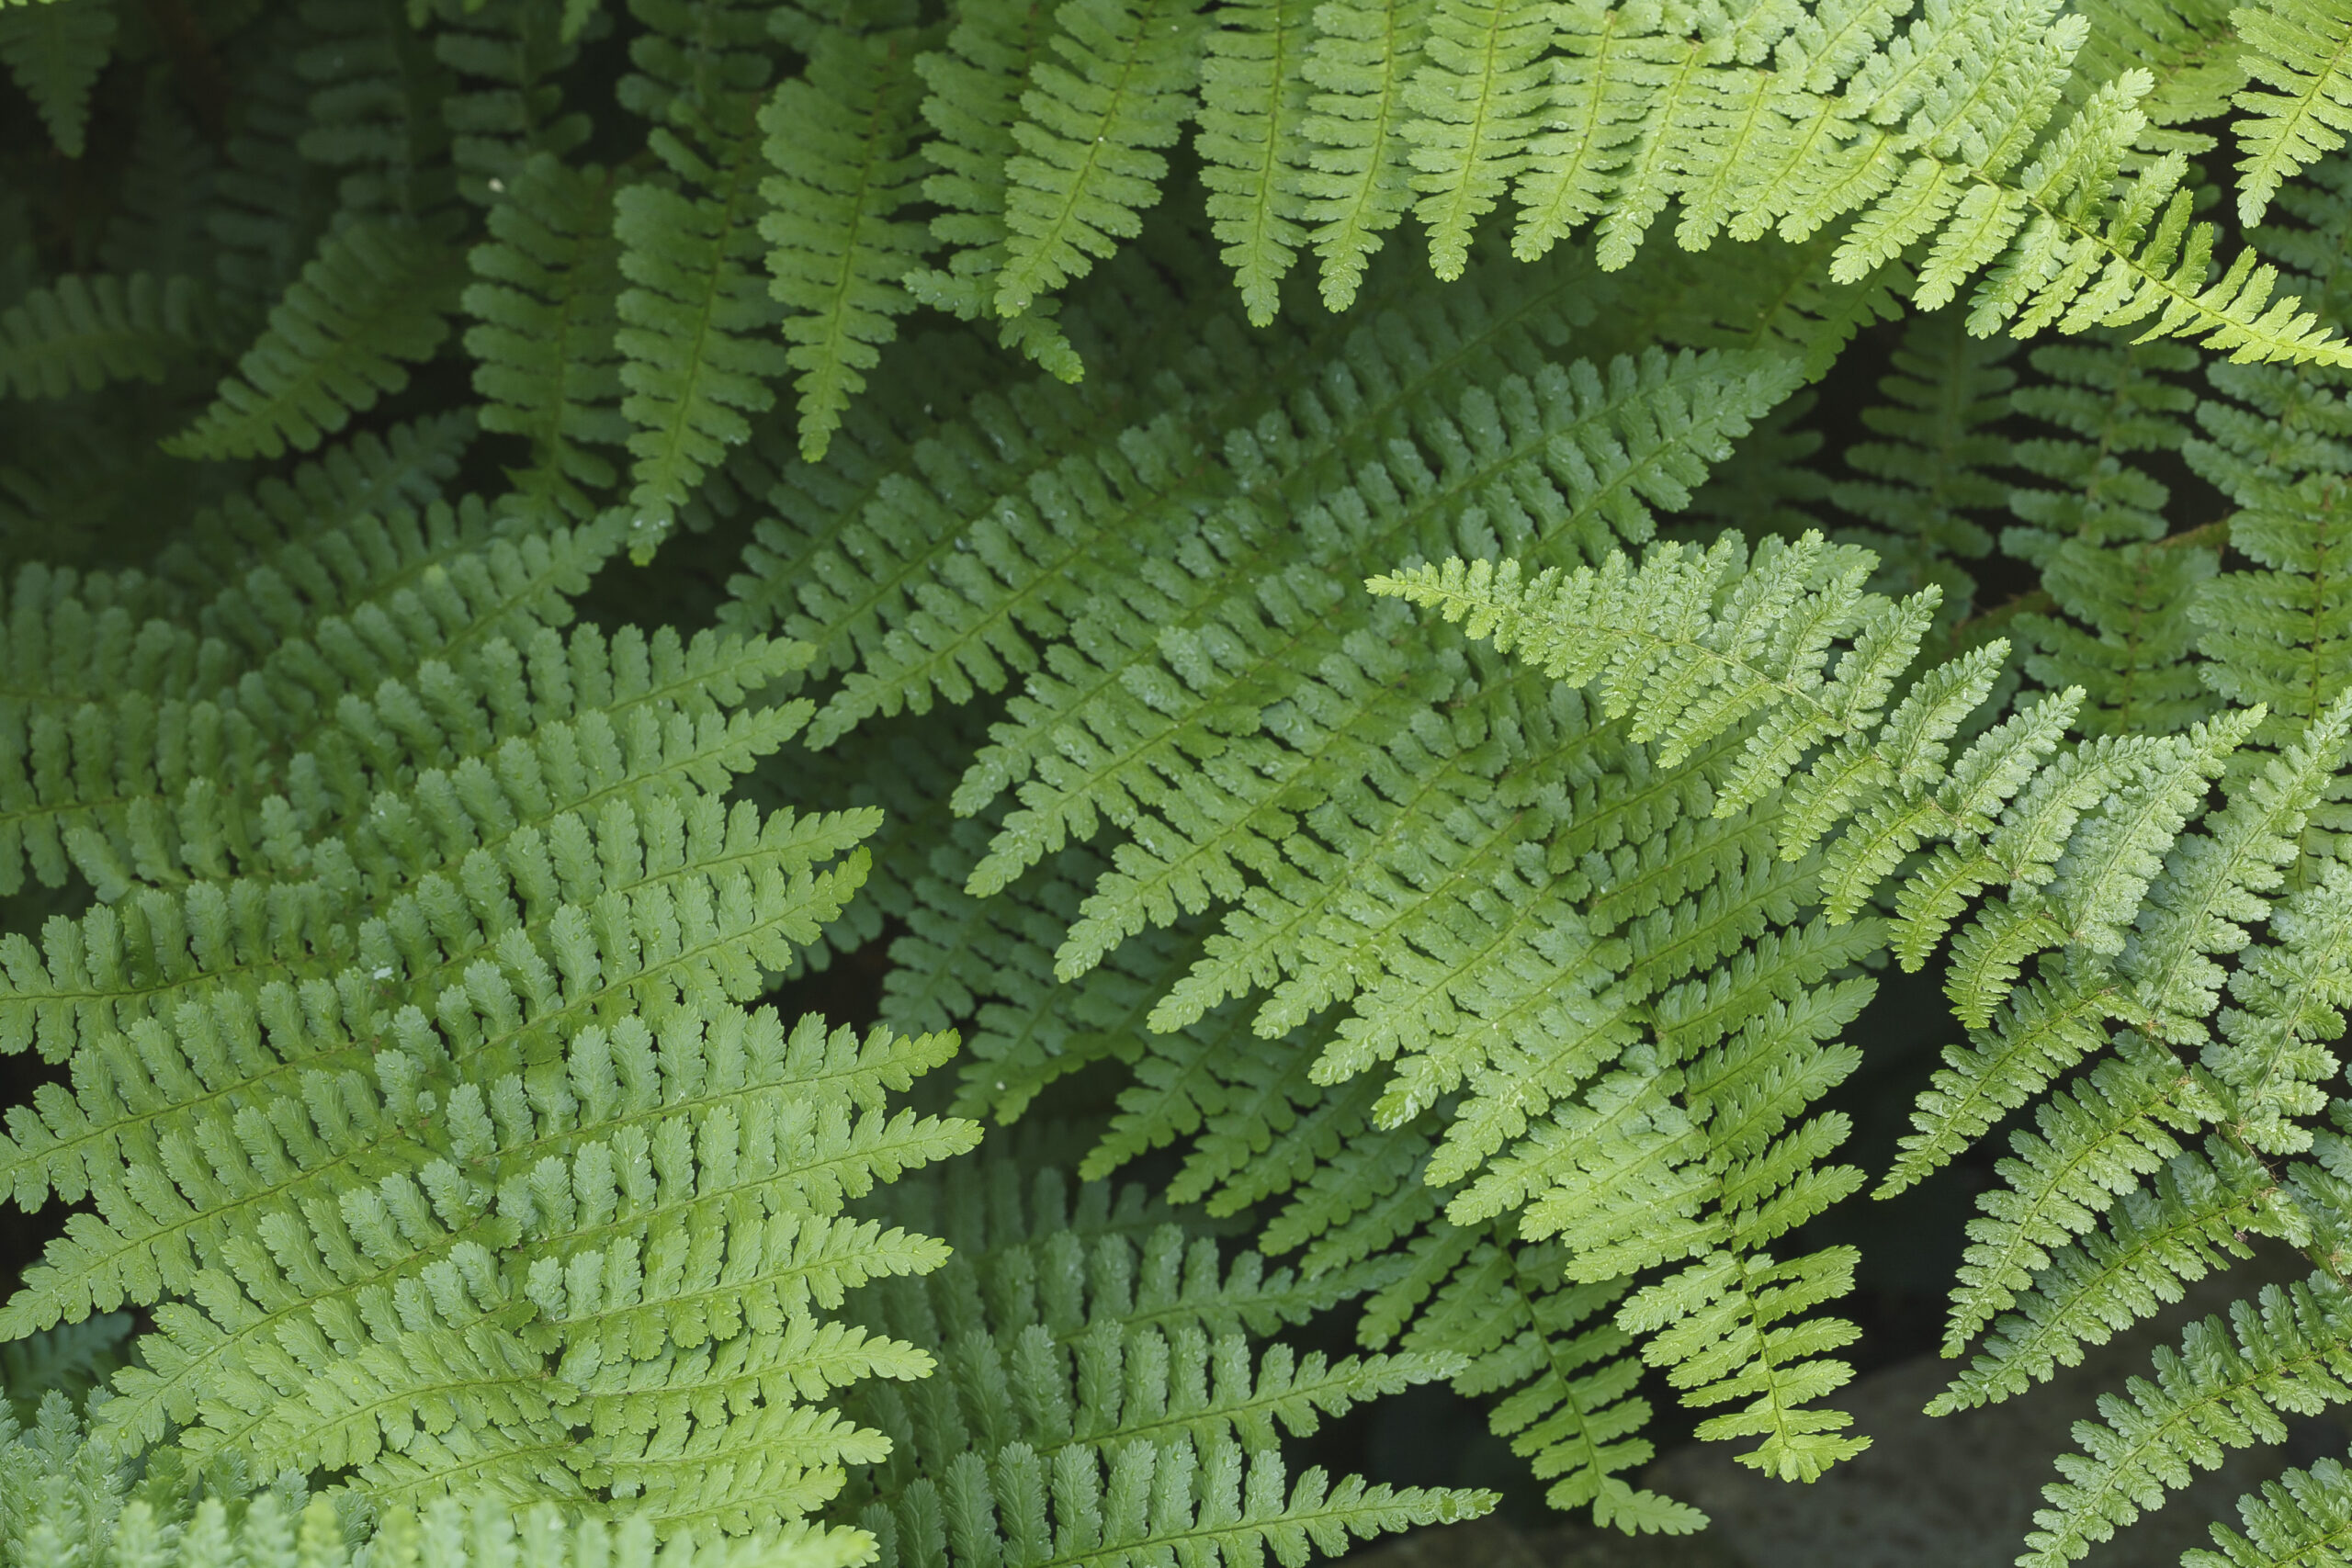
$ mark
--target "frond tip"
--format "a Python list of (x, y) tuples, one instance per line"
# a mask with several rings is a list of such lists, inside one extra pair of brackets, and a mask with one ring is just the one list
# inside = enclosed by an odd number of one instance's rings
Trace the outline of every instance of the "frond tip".
[(413, 228), (364, 220), (329, 237), (284, 299), (270, 313), (267, 330), (220, 387), (215, 401), (191, 426), (164, 444), (173, 455), (196, 458), (270, 457), (314, 448), (385, 395), (401, 391), (409, 384), (404, 364), (429, 359), (445, 339), (466, 277), (463, 256)]

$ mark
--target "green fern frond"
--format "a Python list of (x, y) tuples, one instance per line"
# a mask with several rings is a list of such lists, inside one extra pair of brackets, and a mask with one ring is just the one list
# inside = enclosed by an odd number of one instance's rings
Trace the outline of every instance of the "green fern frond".
[[(2216, 690), (2235, 701), (2269, 703), (2277, 716), (2265, 739), (2292, 732), (2331, 705), (2352, 681), (2343, 612), (2321, 584), (2338, 550), (2339, 476), (2352, 467), (2352, 412), (2333, 387), (2244, 367), (2214, 367), (2211, 378), (2232, 400), (2201, 402), (2198, 416), (2207, 436), (2184, 447), (2194, 468), (2238, 504), (2229, 522), (2230, 544), (2263, 569), (2202, 584), (2188, 614), (2204, 631), (2199, 645), (2213, 660), (2206, 678)], [(2332, 826), (2342, 813), (2339, 806), (2329, 812)]]
[[(28, 292), (0, 316), (0, 390), (14, 398), (61, 398), (132, 378), (156, 382), (192, 359), (199, 361), (220, 344), (210, 291), (192, 278), (140, 273), (125, 276), (68, 275), (49, 287)], [(75, 7), (47, 6), (40, 12)]]
[(1410, 113), (1408, 89), (1420, 66), (1431, 0), (1327, 0), (1315, 11), (1315, 32), (1302, 71), (1312, 86), (1302, 132), (1310, 144), (1306, 165), (1297, 171), (1297, 187), (1319, 261), (1321, 296), (1328, 309), (1343, 311), (1355, 302), (1367, 265), (1412, 202), (1412, 145), (1404, 133)]
[(473, 385), (485, 402), (480, 416), (484, 429), (528, 440), (531, 464), (515, 474), (518, 490), (554, 501), (577, 516), (592, 513), (588, 497), (613, 484), (615, 467), (595, 449), (623, 444), (628, 433), (617, 408), (620, 388), (614, 346), (620, 278), (612, 230), (611, 176), (597, 169), (575, 170), (541, 152), (516, 168), (488, 221), (490, 239), (469, 254), (473, 277), (462, 295), (462, 306), (477, 321), (465, 332), (464, 345), (474, 360)]
[(1204, 21), (1199, 0), (1065, 0), (1056, 14), (1061, 28), (1051, 43), (1067, 65), (1040, 57), (1022, 102), (1023, 118), (1011, 131), (1021, 151), (1006, 162), (1005, 260), (995, 287), (994, 308), (999, 316), (1017, 318), (1111, 254), (1117, 242), (1138, 232), (1141, 211), (1156, 204), (1167, 163), (1158, 149), (1172, 145), (1195, 106)]
[(2184, 1287), (2228, 1266), (2226, 1259), (2252, 1257), (2244, 1231), (2276, 1227), (2268, 1213), (2280, 1202), (2280, 1190), (2258, 1161), (2215, 1138), (2204, 1152), (2190, 1150), (2172, 1158), (2153, 1180), (2122, 1194), (2102, 1228), (2090, 1231), (2055, 1253), (2016, 1301), (2016, 1311), (2000, 1316), (1971, 1362), (1928, 1407), (1930, 1414), (1944, 1415), (2016, 1395), (2065, 1366), (2079, 1365), (2083, 1346), (2106, 1344), (2118, 1331), (2183, 1298)]
[(441, 107), (453, 96), (454, 83), (422, 32), (426, 10), (386, 0), (300, 0), (308, 44), (294, 57), (295, 69), (309, 88), (307, 122), (296, 148), (314, 166), (345, 171), (337, 183), (340, 220), (361, 214), (396, 224), (419, 223), (446, 203), (453, 189), (447, 158), (451, 130)]
[(2227, 1324), (2211, 1316), (2188, 1325), (2177, 1350), (2157, 1349), (2154, 1381), (2134, 1380), (2128, 1397), (2104, 1401), (2100, 1421), (2084, 1423), (2075, 1435), (2086, 1453), (2059, 1461), (2065, 1480), (2044, 1488), (2050, 1506), (2039, 1511), (2020, 1564), (2051, 1568), (2079, 1559), (2190, 1479), (2193, 1467), (2211, 1467), (2226, 1449), (2281, 1441), (2286, 1432), (2280, 1411), (2314, 1411), (2352, 1395), (2352, 1309), (2338, 1280), (2325, 1274), (2286, 1286), (2265, 1286), (2256, 1300), (2233, 1303)]
[(566, 111), (559, 79), (577, 60), (576, 39), (567, 34), (562, 17), (538, 0), (481, 0), (452, 16), (442, 0), (444, 23), (432, 36), (435, 57), (458, 81), (458, 89), (441, 107), (450, 132), (449, 154), (461, 198), (495, 209), (533, 160), (571, 157), (593, 134), (588, 115), (576, 109)]
[(1592, 1322), (1624, 1293), (1623, 1280), (1572, 1285), (1561, 1280), (1557, 1247), (1510, 1246), (1481, 1240), (1414, 1321), (1405, 1343), (1451, 1346), (1471, 1361), (1453, 1381), (1456, 1391), (1472, 1395), (1506, 1393), (1491, 1412), (1490, 1424), (1550, 1486), (1545, 1501), (1562, 1511), (1590, 1506), (1595, 1525), (1644, 1533), (1684, 1534), (1703, 1527), (1707, 1517), (1691, 1506), (1632, 1485), (1621, 1474), (1647, 1461), (1653, 1445), (1635, 1434), (1650, 1414), (1647, 1401), (1631, 1392), (1640, 1371), (1629, 1334), (1611, 1322)]
[(463, 276), (448, 248), (418, 230), (362, 220), (354, 222), (329, 238), (269, 317), (267, 330), (220, 386), (213, 404), (189, 427), (165, 443), (168, 452), (188, 457), (278, 457), (288, 450), (309, 451), (409, 381), (403, 365), (431, 358), (446, 337)]
[(1491, 211), (1531, 159), (1530, 141), (1549, 102), (1543, 61), (1554, 39), (1554, 7), (1523, 0), (1432, 0), (1422, 51), (1425, 61), (1405, 90), (1405, 103), (1413, 115), (1401, 130), (1412, 149), (1413, 189), (1422, 193), (1415, 213), (1429, 232), (1430, 265), (1441, 279), (1453, 280), (1463, 273), (1473, 231), (1479, 219)]
[(1244, 6), (1222, 10), (1205, 36), (1197, 148), (1205, 164), (1202, 179), (1208, 188), (1207, 211), (1253, 326), (1269, 325), (1279, 307), (1279, 286), (1308, 236), (1301, 223), (1306, 215), (1296, 154), (1307, 109), (1311, 0), (1255, 0)]
[(1969, 337), (1957, 311), (1915, 319), (1879, 390), (1884, 401), (1861, 412), (1863, 426), (1880, 439), (1848, 446), (1844, 460), (1860, 478), (1837, 480), (1827, 491), (1836, 507), (1871, 525), (1868, 532), (1838, 537), (1868, 545), (1881, 557), (1883, 575), (1909, 588), (1933, 581), (1944, 590), (1942, 613), (1954, 617), (1966, 615), (1974, 582), (1945, 563), (1981, 558), (1995, 543), (1982, 520), (2006, 499), (2008, 489), (1996, 471), (2011, 458), (2012, 444), (1992, 428), (2010, 414), (2010, 390), (2018, 378), (2007, 367), (2009, 345)]
[(2241, 224), (2258, 223), (2282, 184), (2298, 171), (2343, 146), (2346, 130), (2352, 130), (2352, 23), (2320, 7), (2285, 0), (2233, 8), (2230, 19), (2243, 44), (2242, 62), (2255, 83), (2233, 100), (2244, 116), (2236, 124), (2241, 156), (2237, 212)]
[(757, 276), (761, 264), (759, 183), (765, 172), (756, 120), (771, 68), (757, 46), (764, 30), (757, 16), (725, 0), (637, 0), (646, 28), (632, 50), (639, 71), (622, 82), (623, 102), (655, 123), (648, 145), (664, 177), (628, 184), (613, 197), (624, 288), (617, 304), (623, 414), (632, 427), (630, 488), (620, 515), (633, 556), (649, 559), (701, 480), (775, 400), (771, 382), (789, 367), (785, 348), (769, 338), (780, 322), (779, 308)]
[(871, 1385), (859, 1406), (895, 1443), (859, 1522), (881, 1542), (884, 1565), (984, 1561), (1052, 1541), (1075, 1553), (1271, 1552), (1285, 1563), (1343, 1551), (1352, 1540), (1487, 1511), (1491, 1493), (1380, 1487), (1308, 1471), (1285, 1493), (1276, 1432), (1307, 1433), (1364, 1398), (1459, 1371), (1460, 1357), (1412, 1352), (1331, 1360), (1273, 1345), (1253, 1359), (1250, 1339), (1296, 1317), (1288, 1271), (1264, 1277), (1250, 1255), (1221, 1271), (1215, 1242), (1193, 1238), (1132, 1202), (1113, 1206), (1106, 1188), (1084, 1188), (1072, 1206), (1046, 1170), (1029, 1202), (1006, 1190), (1012, 1171), (983, 1167), (956, 1197), (922, 1179), (889, 1195), (957, 1241), (958, 1258), (931, 1281), (891, 1281), (868, 1295), (886, 1331), (942, 1346), (949, 1375), (910, 1386)]
[(790, 362), (798, 372), (800, 447), (805, 461), (820, 461), (843, 412), (896, 333), (895, 319), (915, 304), (899, 280), (927, 251), (922, 225), (898, 217), (913, 198), (927, 164), (912, 147), (922, 85), (912, 67), (921, 39), (908, 32), (828, 32), (814, 45), (805, 75), (781, 84), (759, 117), (768, 162), (776, 170), (759, 187), (769, 210), (760, 222), (775, 298), (789, 310), (783, 324)]
[(959, 6), (944, 49), (919, 56), (913, 64), (929, 89), (922, 111), (936, 132), (922, 146), (922, 156), (937, 170), (923, 180), (923, 195), (942, 209), (931, 221), (933, 239), (955, 247), (944, 269), (918, 265), (906, 272), (902, 284), (912, 298), (968, 321), (994, 320), (1001, 345), (1018, 350), (1065, 382), (1080, 379), (1083, 366), (1057, 323), (1058, 302), (1046, 298), (1013, 317), (1001, 317), (996, 307), (997, 278), (1004, 265), (1010, 160), (1020, 152), (1012, 129), (1021, 118), (1023, 91), (1054, 37), (1052, 10), (1041, 0), (976, 0)]
[(19, 89), (33, 101), (56, 149), (67, 157), (79, 159), (85, 153), (92, 88), (112, 55), (118, 23), (112, 0), (73, 0), (69, 3), (13, 6), (0, 12), (0, 60)]
[(2220, 1523), (2211, 1527), (2216, 1551), (2194, 1548), (2183, 1555), (2184, 1568), (2290, 1568), (2290, 1564), (2320, 1561), (2352, 1531), (2352, 1478), (2335, 1460), (2321, 1459), (2308, 1470), (2290, 1469), (2277, 1480), (2264, 1483), (2259, 1498), (2250, 1495), (2240, 1499), (2239, 1511), (2247, 1533), (2242, 1537)]

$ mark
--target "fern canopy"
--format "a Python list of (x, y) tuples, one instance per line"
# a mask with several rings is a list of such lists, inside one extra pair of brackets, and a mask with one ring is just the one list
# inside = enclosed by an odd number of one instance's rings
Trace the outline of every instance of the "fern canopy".
[[(2278, 1446), (2291, 1417), (2352, 1398), (2352, 1098), (2342, 1075), (2352, 991), (2351, 22), (2311, 0), (46, 0), (0, 8), (0, 1194), (27, 1217), (0, 1315), (0, 1556), (108, 1568), (1001, 1568), (1298, 1564), (1504, 1506), (1676, 1536), (1709, 1526), (1651, 1467), (1666, 1428), (1801, 1487), (1870, 1449), (1848, 1386), (1878, 1353), (1848, 1298), (1885, 1287), (1883, 1196), (1930, 1184), (1974, 1213), (1945, 1235), (1939, 1416), (2017, 1396), (2203, 1289), (2219, 1292), (2075, 1429), (2020, 1561), (2082, 1560), (2233, 1449)], [(2258, 1487), (2196, 1568), (2318, 1562), (2340, 1547), (2352, 1492), (2325, 1461)], [(1365, 1435), (1444, 1409), (1492, 1433), (1403, 1485)]]

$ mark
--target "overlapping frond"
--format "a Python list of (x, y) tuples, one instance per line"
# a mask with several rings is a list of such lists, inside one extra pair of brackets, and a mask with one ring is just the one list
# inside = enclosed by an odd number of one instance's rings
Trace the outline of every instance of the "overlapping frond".
[(1050, 1170), (1037, 1173), (1034, 1195), (1014, 1190), (1011, 1170), (969, 1176), (967, 1193), (923, 1203), (922, 1182), (881, 1201), (908, 1202), (957, 1242), (956, 1259), (929, 1281), (900, 1281), (868, 1293), (875, 1322), (888, 1333), (942, 1346), (945, 1374), (913, 1385), (872, 1388), (859, 1406), (896, 1444), (857, 1519), (881, 1544), (883, 1564), (987, 1563), (1052, 1542), (1076, 1559), (1195, 1551), (1296, 1562), (1345, 1551), (1351, 1540), (1486, 1512), (1491, 1493), (1385, 1486), (1311, 1470), (1290, 1481), (1277, 1446), (1280, 1434), (1306, 1435), (1363, 1400), (1459, 1371), (1460, 1356), (1411, 1352), (1338, 1359), (1252, 1343), (1299, 1314), (1288, 1270), (1266, 1275), (1250, 1254), (1221, 1265), (1217, 1245), (1095, 1185), (1069, 1199)]
[(166, 445), (176, 455), (192, 457), (277, 457), (288, 450), (309, 451), (345, 427), (353, 416), (409, 384), (405, 365), (429, 357), (446, 338), (463, 278), (449, 252), (426, 234), (401, 224), (360, 220), (328, 237), (286, 296), (271, 311), (267, 329), (220, 385), (212, 406)]

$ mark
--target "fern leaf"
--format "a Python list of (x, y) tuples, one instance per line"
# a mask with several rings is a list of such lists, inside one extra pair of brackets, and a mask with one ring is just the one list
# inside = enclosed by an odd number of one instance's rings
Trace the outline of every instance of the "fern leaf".
[(2282, 183), (2301, 169), (2341, 147), (2352, 124), (2352, 21), (2321, 7), (2282, 0), (2234, 8), (2230, 19), (2243, 43), (2243, 62), (2256, 84), (2232, 100), (2244, 116), (2236, 124), (2241, 149), (2237, 213), (2242, 225), (2258, 223)]
[(481, 417), (485, 429), (523, 437), (531, 443), (532, 465), (517, 481), (526, 491), (571, 500), (577, 513), (590, 510), (577, 493), (611, 485), (615, 468), (594, 447), (618, 446), (628, 434), (616, 407), (620, 390), (612, 348), (619, 280), (616, 248), (610, 241), (612, 197), (606, 175), (595, 169), (575, 171), (542, 152), (521, 164), (489, 220), (490, 240), (470, 254), (474, 281), (464, 290), (463, 306), (478, 321), (465, 333), (465, 346), (475, 360), (474, 387), (485, 402)]
[(131, 378), (161, 382), (169, 371), (217, 345), (210, 291), (187, 276), (161, 278), (144, 272), (125, 276), (68, 275), (46, 288), (32, 290), (0, 315), (0, 389), (16, 398), (60, 398)]
[(1253, 0), (1249, 6), (1223, 10), (1205, 36), (1197, 148), (1204, 162), (1204, 183), (1209, 189), (1207, 210), (1253, 326), (1271, 324), (1279, 305), (1279, 286), (1306, 239), (1299, 169), (1288, 162), (1301, 139), (1306, 109), (1310, 0)]
[(111, 56), (117, 27), (113, 0), (72, 0), (62, 4), (51, 3), (11, 6), (0, 12), (0, 59), (17, 85), (34, 103), (56, 149), (67, 157), (78, 159), (85, 153), (92, 87)]
[(913, 66), (930, 89), (922, 110), (936, 133), (922, 145), (922, 155), (937, 170), (924, 180), (923, 195), (943, 209), (931, 222), (933, 239), (956, 246), (944, 269), (913, 266), (902, 280), (910, 296), (967, 320), (996, 320), (1001, 344), (1018, 350), (1065, 382), (1079, 380), (1083, 367), (1057, 324), (1058, 302), (1046, 298), (1009, 319), (996, 312), (996, 280), (1005, 259), (1008, 163), (1020, 152), (1012, 129), (1021, 118), (1023, 91), (1053, 37), (1052, 17), (1045, 0), (982, 0), (960, 6), (944, 49), (918, 56)]
[(2050, 1506), (2039, 1511), (2020, 1564), (2051, 1568), (2076, 1560), (2191, 1479), (2192, 1468), (2214, 1465), (2227, 1448), (2281, 1442), (2286, 1431), (2280, 1410), (2315, 1410), (2352, 1395), (2352, 1303), (2330, 1275), (2285, 1286), (2265, 1286), (2257, 1300), (2233, 1303), (2228, 1325), (2212, 1316), (2188, 1325), (2177, 1350), (2156, 1350), (2154, 1381), (2135, 1380), (2127, 1397), (2104, 1401), (2100, 1421), (2083, 1423), (2075, 1436), (2086, 1452), (2060, 1461), (2065, 1480), (2043, 1488)]
[(403, 389), (409, 378), (401, 365), (431, 358), (446, 337), (462, 278), (447, 248), (415, 230), (361, 221), (330, 237), (269, 318), (268, 328), (219, 389), (215, 401), (191, 426), (164, 444), (168, 451), (187, 457), (278, 457), (288, 449), (311, 450), (386, 394)]
[(1530, 0), (1433, 0), (1423, 63), (1406, 90), (1406, 103), (1414, 114), (1402, 131), (1413, 149), (1414, 189), (1422, 193), (1415, 211), (1430, 234), (1430, 265), (1439, 277), (1449, 281), (1461, 276), (1477, 220), (1491, 211), (1529, 161), (1529, 143), (1550, 96), (1542, 62), (1555, 37), (1554, 7)]
[(1971, 1223), (1972, 1244), (1959, 1272), (1944, 1340), (1944, 1354), (1956, 1355), (1996, 1314), (2008, 1307), (2051, 1259), (2051, 1251), (2087, 1229), (2116, 1198), (2181, 1152), (2165, 1123), (2177, 1132), (2194, 1124), (2194, 1116), (2181, 1104), (2177, 1067), (2168, 1053), (2127, 1038), (2117, 1057), (2102, 1063), (2067, 1093), (2052, 1097), (2037, 1109), (2037, 1132), (2012, 1135), (2017, 1159), (2002, 1161), (1999, 1172), (2008, 1190), (1986, 1192), (1978, 1201), (1985, 1217)]
[(1141, 210), (1156, 203), (1167, 164), (1157, 149), (1173, 144), (1194, 105), (1204, 28), (1200, 0), (1067, 0), (1056, 14), (1063, 29), (1052, 41), (1067, 65), (1040, 59), (1022, 101), (1024, 117), (1012, 130), (1021, 151), (1006, 164), (1006, 260), (997, 281), (994, 306), (999, 316), (1018, 317), (1112, 254), (1117, 241), (1138, 232)]
[(1320, 290), (1327, 308), (1339, 312), (1353, 304), (1366, 266), (1411, 203), (1411, 145), (1405, 136), (1409, 84), (1419, 67), (1431, 0), (1327, 0), (1315, 10), (1315, 33), (1303, 71), (1313, 88), (1301, 130), (1310, 145), (1306, 164), (1295, 175), (1320, 265)]
[(2244, 1537), (2218, 1523), (2211, 1527), (2211, 1538), (2219, 1551), (2193, 1549), (2183, 1554), (2184, 1568), (2288, 1568), (2290, 1564), (2323, 1561), (2352, 1529), (2352, 1475), (2335, 1460), (2323, 1458), (2306, 1470), (2290, 1469), (2276, 1480), (2264, 1483), (2259, 1495), (2241, 1497), (2238, 1508), (2247, 1533)]
[(2089, 1232), (2056, 1253), (2017, 1301), (2017, 1311), (2000, 1317), (1966, 1370), (1928, 1406), (1930, 1414), (1942, 1415), (2013, 1396), (2063, 1367), (2080, 1364), (2083, 1344), (2102, 1345), (2117, 1331), (2182, 1298), (2185, 1286), (2227, 1266), (2224, 1259), (2252, 1256), (2241, 1232), (2263, 1223), (2279, 1190), (2256, 1161), (2213, 1139), (2207, 1153), (2186, 1152), (2171, 1159), (2152, 1182), (2123, 1194), (2105, 1228)]
[(913, 307), (899, 279), (925, 254), (924, 229), (897, 215), (912, 199), (926, 165), (911, 149), (922, 85), (911, 66), (915, 39), (905, 34), (832, 32), (817, 42), (805, 76), (783, 83), (760, 115), (768, 163), (776, 170), (759, 187), (770, 211), (759, 220), (775, 299), (788, 309), (783, 327), (798, 380), (800, 444), (804, 461), (820, 461), (842, 413), (896, 331), (894, 318)]
[(1706, 1516), (1690, 1506), (1631, 1485), (1621, 1474), (1645, 1462), (1653, 1451), (1647, 1440), (1633, 1435), (1650, 1414), (1647, 1401), (1632, 1392), (1640, 1371), (1630, 1336), (1612, 1323), (1593, 1321), (1625, 1292), (1623, 1280), (1577, 1285), (1557, 1283), (1556, 1248), (1508, 1247), (1490, 1241), (1480, 1243), (1413, 1323), (1407, 1344), (1446, 1344), (1471, 1359), (1454, 1380), (1456, 1391), (1471, 1394), (1507, 1393), (1493, 1409), (1489, 1426), (1551, 1485), (1545, 1501), (1562, 1511), (1589, 1506), (1596, 1525), (1647, 1533), (1684, 1534), (1703, 1527)]
[(649, 559), (705, 475), (750, 434), (749, 418), (774, 406), (773, 383), (790, 368), (784, 347), (769, 339), (779, 321), (778, 307), (754, 274), (761, 263), (759, 182), (764, 172), (756, 120), (769, 62), (752, 49), (761, 24), (723, 0), (639, 0), (650, 27), (636, 46), (640, 73), (624, 80), (624, 100), (650, 118), (674, 119), (653, 130), (649, 146), (668, 179), (631, 184), (616, 194), (614, 231), (621, 244), (620, 269), (628, 285), (618, 300), (623, 415), (632, 425), (630, 485), (623, 515), (633, 556)]

